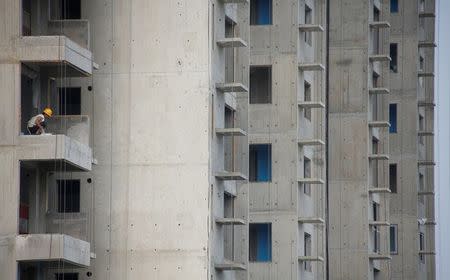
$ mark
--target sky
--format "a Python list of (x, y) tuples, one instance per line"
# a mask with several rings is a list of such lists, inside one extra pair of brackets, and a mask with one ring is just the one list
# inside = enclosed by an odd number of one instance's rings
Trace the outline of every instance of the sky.
[(435, 119), (435, 154), (436, 167), (435, 186), (435, 196), (436, 218), (437, 222), (436, 231), (436, 280), (445, 280), (449, 279), (450, 271), (450, 190), (450, 153), (449, 149), (450, 137), (450, 115), (449, 111), (450, 107), (450, 16), (450, 0), (437, 0), (436, 5), (436, 12), (437, 16), (436, 25), (436, 41), (438, 46), (436, 50), (435, 69), (435, 98), (436, 102)]

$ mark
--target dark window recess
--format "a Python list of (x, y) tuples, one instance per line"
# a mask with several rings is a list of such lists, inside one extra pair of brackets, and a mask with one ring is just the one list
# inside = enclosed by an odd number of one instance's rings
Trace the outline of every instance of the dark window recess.
[[(424, 233), (420, 232), (419, 235), (419, 251), (424, 251), (425, 247), (425, 238)], [(423, 254), (419, 254), (419, 256), (421, 263), (425, 263), (425, 258)]]
[(249, 170), (250, 176), (249, 180), (253, 182), (266, 182), (271, 180), (271, 169), (272, 165), (271, 158), (271, 144), (257, 144), (255, 145), (250, 145), (249, 152), (250, 152), (249, 165)]
[(250, 7), (250, 25), (271, 25), (272, 23), (272, 0), (251, 0)]
[(59, 88), (59, 114), (62, 115), (80, 115), (81, 113), (81, 88)]
[[(307, 101), (311, 101), (311, 85), (309, 83), (305, 82), (304, 83), (304, 100)], [(309, 120), (311, 120), (311, 109), (309, 108), (305, 108), (304, 111), (304, 117)]]
[(58, 205), (58, 213), (76, 213), (80, 212), (80, 180), (57, 180)]
[(59, 0), (60, 15), (60, 19), (64, 20), (73, 19), (81, 19), (81, 0)]
[[(311, 256), (312, 254), (312, 238), (310, 234), (306, 233), (304, 233), (304, 255), (307, 256)], [(311, 262), (304, 262), (304, 267), (305, 271), (309, 271), (310, 272), (312, 271), (312, 267)]]
[(267, 223), (260, 224), (249, 224), (249, 261), (254, 262), (270, 262), (272, 259), (272, 247), (271, 228), (271, 224)]
[(389, 107), (389, 119), (390, 125), (389, 132), (392, 133), (397, 133), (397, 104), (390, 104)]
[[(310, 178), (311, 176), (311, 161), (309, 158), (305, 157), (304, 158), (304, 178)], [(309, 184), (304, 184), (304, 193), (308, 195), (311, 195), (311, 185)]]
[(398, 13), (399, 9), (399, 5), (398, 0), (391, 0), (390, 3), (390, 12), (393, 13)]
[(391, 225), (390, 228), (390, 253), (393, 254), (397, 254), (397, 225)]
[(272, 76), (271, 70), (271, 66), (254, 66), (250, 68), (250, 104), (264, 104), (271, 103)]
[(390, 66), (390, 70), (395, 73), (399, 72), (398, 71), (398, 58), (397, 60), (398, 52), (398, 44), (390, 44), (390, 59), (391, 57)]
[(380, 10), (375, 6), (374, 5), (373, 14), (373, 19), (375, 22), (380, 20)]
[(55, 276), (55, 280), (77, 280), (79, 279), (78, 274), (79, 273), (56, 273)]
[[(305, 24), (312, 24), (312, 9), (307, 5), (305, 5)], [(305, 41), (308, 45), (312, 45), (312, 33), (310, 32), (305, 32)]]
[(397, 193), (397, 165), (395, 164), (390, 164), (389, 167), (389, 187), (392, 193)]

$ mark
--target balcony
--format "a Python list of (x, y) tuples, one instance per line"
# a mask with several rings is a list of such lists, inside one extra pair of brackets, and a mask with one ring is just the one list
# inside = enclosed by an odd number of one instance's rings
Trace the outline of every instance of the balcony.
[(302, 139), (297, 141), (300, 146), (324, 146), (325, 144), (325, 142), (323, 140), (319, 139)]
[(436, 76), (434, 74), (434, 72), (418, 72), (418, 77), (432, 77)]
[(90, 264), (90, 243), (62, 234), (29, 234), (25, 235), (20, 235), (16, 236), (15, 243), (16, 260), (19, 262), (57, 262), (61, 261), (64, 263), (80, 267), (88, 267)]
[(325, 104), (323, 102), (317, 101), (300, 101), (299, 100), (298, 105), (300, 108), (309, 109), (323, 109), (325, 108)]
[(374, 62), (387, 62), (391, 61), (391, 59), (389, 55), (379, 54), (375, 54), (373, 55), (369, 55), (369, 61)]
[(215, 221), (217, 224), (222, 225), (244, 225), (246, 224), (245, 220), (237, 218), (216, 218)]
[(92, 75), (93, 62), (92, 59), (92, 54), (88, 49), (84, 48), (67, 37), (62, 35), (58, 36), (25, 36), (17, 38), (16, 47), (16, 57), (22, 62), (29, 64), (37, 65), (46, 70), (52, 76), (57, 77), (61, 65), (67, 66), (66, 74), (70, 77), (84, 77)]
[(246, 270), (246, 268), (244, 264), (234, 262), (226, 260), (222, 263), (216, 263), (214, 266), (216, 270), (222, 271), (226, 271), (241, 270), (241, 271)]
[(54, 167), (55, 163), (66, 163), (66, 171), (90, 171), (92, 168), (92, 150), (89, 145), (90, 127), (89, 117), (81, 115), (79, 116), (55, 116), (47, 121), (46, 134), (38, 135), (19, 135), (18, 144), (22, 147), (18, 152), (20, 160), (38, 164), (43, 167), (47, 166), (50, 168)]
[(390, 125), (389, 121), (369, 121), (368, 124), (369, 127), (374, 128), (389, 128), (390, 126)]
[(418, 46), (420, 48), (433, 48), (437, 47), (436, 43), (432, 41), (419, 41)]
[(388, 188), (369, 188), (368, 191), (370, 193), (391, 193), (391, 190)]
[(217, 91), (225, 93), (227, 92), (230, 93), (248, 93), (248, 91), (249, 91), (247, 87), (241, 83), (217, 83), (216, 86)]
[(243, 129), (239, 128), (216, 128), (216, 134), (222, 136), (246, 136), (247, 134)]
[(217, 180), (226, 181), (244, 181), (248, 180), (247, 176), (240, 172), (229, 172), (223, 171), (225, 172), (218, 172), (215, 176)]
[(390, 92), (388, 88), (383, 88), (379, 87), (381, 88), (373, 88), (369, 89), (369, 94), (389, 94), (389, 92)]
[(389, 160), (389, 155), (387, 154), (369, 154), (368, 156), (369, 160)]
[(437, 15), (433, 12), (419, 12), (419, 18), (435, 18), (436, 16)]
[(391, 260), (391, 256), (390, 255), (386, 255), (379, 253), (371, 253), (373, 254), (369, 254), (369, 259), (372, 260)]
[(299, 256), (298, 259), (301, 262), (324, 262), (324, 258), (320, 256)]
[(299, 219), (298, 217), (298, 222), (302, 224), (312, 224), (323, 225), (325, 224), (325, 220), (323, 218), (317, 217), (300, 217)]
[(299, 178), (297, 179), (298, 183), (305, 184), (312, 184), (310, 185), (316, 184), (321, 185), (325, 184), (324, 180), (323, 180), (319, 178)]

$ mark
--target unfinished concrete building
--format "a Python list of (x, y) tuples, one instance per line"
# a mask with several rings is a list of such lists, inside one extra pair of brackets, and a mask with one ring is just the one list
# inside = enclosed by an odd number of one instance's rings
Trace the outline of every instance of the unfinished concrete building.
[[(0, 279), (13, 279), (247, 279), (248, 245), (248, 186), (246, 182), (248, 171), (247, 117), (249, 61), (249, 4), (244, 1), (172, 1), (0, 0), (0, 89), (2, 98), (0, 116), (0, 155), (2, 166), (0, 173)], [(26, 124), (31, 117), (41, 112), (46, 107), (52, 107), (55, 115), (47, 120), (46, 135), (31, 135)]]
[[(433, 138), (434, 0), (208, 0), (97, 1), (89, 0), (1, 0), (0, 5), (0, 129), (0, 263), (1, 279), (33, 280), (146, 279), (291, 280), (296, 279), (434, 279), (434, 205)], [(26, 122), (47, 107), (53, 108), (54, 116), (46, 121), (46, 134), (32, 135)]]
[(250, 14), (250, 34), (251, 39), (250, 54), (249, 139), (250, 144), (249, 153), (250, 217), (249, 279), (324, 279), (325, 275), (325, 142), (325, 71), (326, 47), (325, 43), (326, 7), (324, 1), (314, 0), (288, 1), (252, 0)]
[(434, 244), (434, 148), (434, 53), (435, 41), (434, 34), (435, 0), (420, 0), (409, 3), (402, 1), (391, 1), (390, 78), (390, 86), (391, 92), (389, 100), (390, 130), (390, 164), (389, 168), (390, 178), (390, 224), (391, 239), (390, 248), (392, 260), (391, 265), (391, 279), (435, 279)]

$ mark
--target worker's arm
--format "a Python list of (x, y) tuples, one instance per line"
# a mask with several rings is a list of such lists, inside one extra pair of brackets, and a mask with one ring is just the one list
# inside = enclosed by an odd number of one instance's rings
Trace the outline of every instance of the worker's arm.
[(35, 122), (36, 126), (39, 126), (37, 127), (42, 128), (41, 122), (42, 123), (44, 119), (43, 118), (39, 116), (39, 117), (36, 118)]

